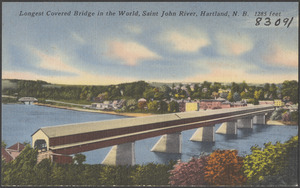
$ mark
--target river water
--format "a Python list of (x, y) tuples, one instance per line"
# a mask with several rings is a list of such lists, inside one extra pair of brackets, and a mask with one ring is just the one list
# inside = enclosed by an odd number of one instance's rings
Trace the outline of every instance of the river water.
[[(238, 129), (238, 134), (234, 136), (215, 134), (215, 143), (205, 143), (188, 141), (196, 129), (186, 131), (182, 132), (182, 154), (170, 154), (154, 152), (150, 151), (160, 137), (155, 137), (138, 141), (135, 142), (135, 155), (137, 164), (144, 164), (152, 162), (157, 163), (167, 163), (170, 159), (177, 160), (187, 161), (194, 156), (198, 156), (202, 153), (210, 153), (214, 150), (219, 149), (238, 149), (239, 155), (243, 156), (251, 153), (251, 146), (257, 145), (262, 147), (264, 143), (270, 142), (274, 143), (277, 141), (284, 142), (288, 140), (293, 136), (298, 135), (298, 126), (254, 125), (253, 124), (253, 129)], [(18, 142), (27, 142), (31, 143), (31, 135), (41, 127), (75, 123), (93, 121), (97, 121), (113, 119), (128, 118), (123, 116), (96, 113), (75, 111), (34, 105), (10, 104), (2, 104), (2, 139), (6, 142), (8, 147)], [(98, 164), (102, 162), (109, 151), (112, 148), (110, 147), (100, 149), (83, 153), (86, 157), (88, 164)], [(215, 129), (216, 131), (221, 124), (215, 124)]]

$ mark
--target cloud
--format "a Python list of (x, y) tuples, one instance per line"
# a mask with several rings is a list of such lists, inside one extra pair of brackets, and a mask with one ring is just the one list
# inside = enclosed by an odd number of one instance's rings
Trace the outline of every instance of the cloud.
[(281, 45), (275, 44), (271, 46), (270, 49), (267, 54), (264, 55), (263, 59), (268, 63), (272, 65), (286, 66), (289, 67), (298, 67), (298, 49), (289, 49), (288, 47)]
[(211, 69), (209, 73), (205, 74), (199, 74), (194, 76), (188, 77), (182, 81), (187, 82), (201, 82), (205, 81), (218, 82), (241, 82), (245, 81), (248, 83), (281, 83), (285, 80), (298, 80), (298, 75), (296, 74), (268, 74), (267, 76), (261, 72), (257, 74), (254, 74), (248, 73), (243, 69), (220, 68), (219, 68), (217, 69)]
[(143, 33), (142, 32), (142, 28), (140, 26), (136, 25), (125, 25), (125, 29), (132, 33), (137, 34)]
[(86, 42), (80, 35), (74, 32), (73, 33), (72, 31), (71, 36), (73, 39), (81, 44), (85, 44)]
[(207, 70), (196, 75), (186, 77), (183, 81), (186, 82), (201, 82), (205, 81), (218, 82), (240, 82), (245, 81), (251, 83), (267, 83), (265, 82), (274, 83), (281, 83), (285, 80), (297, 80), (298, 76), (296, 73), (287, 74), (283, 73), (282, 74), (278, 73), (274, 74), (266, 70), (262, 69), (257, 65), (250, 63), (234, 58), (208, 58), (192, 62), (193, 66), (197, 69), (203, 70), (203, 67)]
[(243, 54), (253, 49), (254, 44), (253, 43), (253, 42), (249, 36), (243, 34), (239, 34), (235, 35), (229, 34), (220, 33), (216, 35), (217, 45), (217, 49), (219, 53), (219, 54), (227, 56), (238, 56)]
[(191, 31), (187, 33), (187, 32), (170, 31), (163, 33), (159, 40), (162, 40), (168, 42), (172, 50), (179, 52), (191, 53), (196, 52), (202, 48), (209, 45), (210, 41), (206, 35), (206, 34), (191, 29)]
[(112, 58), (115, 59), (120, 60), (126, 65), (132, 66), (136, 66), (139, 62), (140, 61), (145, 60), (158, 59), (161, 57), (160, 56), (150, 50), (146, 47), (138, 43), (130, 41), (113, 40), (108, 42), (108, 50), (107, 55)]
[(52, 77), (54, 76), (48, 75), (42, 75), (35, 73), (29, 72), (7, 71), (3, 71), (2, 74), (2, 79), (14, 79), (35, 80), (42, 80), (55, 84), (60, 84), (81, 85), (103, 85), (116, 84), (135, 81), (137, 80), (131, 77), (121, 77), (105, 75), (92, 74), (92, 73), (82, 71), (79, 75), (73, 76), (68, 76), (61, 74), (63, 75)]
[(65, 55), (61, 52), (57, 52), (53, 55), (49, 55), (33, 47), (30, 47), (30, 51), (39, 58), (40, 62), (39, 60), (38, 66), (41, 68), (48, 70), (60, 71), (65, 72), (78, 73), (79, 71), (79, 70), (71, 66), (67, 63), (69, 61), (67, 56)]

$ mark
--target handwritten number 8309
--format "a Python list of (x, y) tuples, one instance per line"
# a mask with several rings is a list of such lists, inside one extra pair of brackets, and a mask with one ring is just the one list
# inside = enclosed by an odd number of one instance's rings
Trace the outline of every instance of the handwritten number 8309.
[(262, 25), (267, 26), (272, 26), (270, 25), (274, 24), (274, 26), (280, 26), (282, 24), (288, 28), (292, 22), (293, 21), (293, 17), (289, 18), (280, 19), (282, 18), (277, 19), (274, 23), (271, 19), (272, 18), (267, 17), (263, 19), (262, 17), (258, 17), (257, 19), (256, 17), (256, 21), (255, 25), (258, 26)]

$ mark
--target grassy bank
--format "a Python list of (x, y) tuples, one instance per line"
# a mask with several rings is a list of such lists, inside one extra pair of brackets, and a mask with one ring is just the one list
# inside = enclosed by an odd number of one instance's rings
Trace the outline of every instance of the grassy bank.
[(126, 113), (128, 112), (121, 113), (120, 111), (120, 113), (113, 111), (108, 111), (98, 110), (88, 109), (81, 107), (69, 105), (57, 104), (49, 104), (39, 103), (35, 103), (36, 105), (49, 107), (56, 108), (64, 109), (69, 110), (81, 111), (86, 112), (100, 113), (105, 114), (118, 115), (132, 117), (138, 117), (149, 116), (153, 114), (147, 113)]

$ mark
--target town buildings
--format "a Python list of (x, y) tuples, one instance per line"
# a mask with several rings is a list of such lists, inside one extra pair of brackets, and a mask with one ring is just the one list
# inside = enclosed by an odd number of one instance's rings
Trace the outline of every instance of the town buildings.
[(25, 145), (18, 142), (17, 143), (7, 148), (5, 148), (1, 147), (2, 160), (3, 159), (6, 161), (4, 162), (9, 162), (13, 160), (19, 156), (22, 151), (25, 147)]

